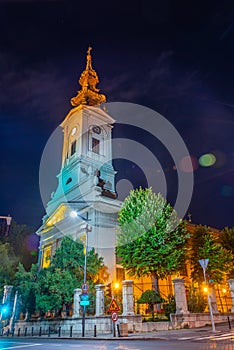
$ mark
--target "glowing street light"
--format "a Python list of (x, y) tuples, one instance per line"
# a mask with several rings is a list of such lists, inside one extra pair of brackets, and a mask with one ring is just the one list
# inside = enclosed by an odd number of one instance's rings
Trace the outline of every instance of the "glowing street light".
[[(80, 228), (85, 229), (86, 234), (85, 237), (84, 258), (85, 256), (84, 263), (84, 285), (86, 284), (87, 274), (87, 265), (88, 241), (88, 232), (91, 232), (92, 230), (92, 226), (87, 224), (88, 218), (88, 212), (87, 214), (87, 218), (86, 218), (81, 215), (76, 211), (74, 211), (74, 210), (70, 212), (70, 217), (72, 218), (76, 218), (76, 217), (80, 218), (87, 223), (83, 226)], [(82, 325), (82, 337), (84, 337), (85, 333), (85, 319), (86, 309), (86, 305), (83, 305)]]
[[(207, 289), (208, 303), (210, 314), (211, 321), (212, 325), (212, 331), (214, 332), (216, 331), (215, 326), (214, 320), (212, 307), (211, 303), (211, 299), (209, 291), (207, 287), (203, 287), (205, 292), (205, 288)], [(205, 284), (207, 283), (206, 276), (206, 270), (209, 260), (210, 259), (200, 259), (199, 262), (203, 270), (203, 272)]]

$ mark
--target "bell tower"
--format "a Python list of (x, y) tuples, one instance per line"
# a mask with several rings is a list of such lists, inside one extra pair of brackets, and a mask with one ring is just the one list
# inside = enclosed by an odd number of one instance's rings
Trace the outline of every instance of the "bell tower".
[(58, 175), (58, 185), (46, 207), (46, 214), (43, 220), (43, 224), (37, 232), (40, 237), (41, 266), (47, 267), (43, 260), (46, 255), (47, 266), (49, 260), (48, 256), (53, 254), (62, 237), (67, 234), (72, 235), (75, 239), (80, 237), (84, 234), (81, 220), (74, 221), (69, 214), (75, 210), (80, 214), (89, 218), (89, 224), (93, 227), (89, 235), (89, 246), (95, 248), (99, 255), (104, 257), (104, 262), (108, 266), (111, 280), (115, 277), (115, 243), (118, 212), (121, 206), (121, 202), (117, 200), (117, 195), (115, 191), (115, 171), (112, 164), (112, 130), (115, 120), (107, 113), (103, 104), (106, 100), (105, 95), (101, 94), (96, 86), (99, 81), (96, 71), (92, 67), (91, 47), (88, 47), (85, 70), (81, 74), (79, 81), (81, 88), (71, 100), (72, 108), (61, 124), (63, 135), (63, 148), (61, 158), (61, 169)]

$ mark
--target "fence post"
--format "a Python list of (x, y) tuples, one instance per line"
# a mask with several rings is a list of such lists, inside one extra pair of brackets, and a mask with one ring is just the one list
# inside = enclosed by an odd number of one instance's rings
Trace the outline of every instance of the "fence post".
[(72, 337), (73, 326), (70, 326), (70, 337)]
[(51, 327), (49, 325), (48, 332), (48, 337), (50, 337), (51, 329)]
[(31, 332), (31, 336), (35, 335), (34, 334), (34, 327), (32, 325)]
[(229, 328), (231, 331), (232, 326), (231, 328), (231, 324), (229, 316), (227, 317), (228, 319)]
[(98, 336), (97, 335), (96, 329), (96, 325), (94, 325), (94, 337)]
[(43, 335), (42, 334), (42, 327), (40, 327), (39, 330), (39, 336)]
[(12, 338), (14, 336), (15, 328), (13, 326), (12, 333)]
[(61, 337), (61, 326), (59, 326), (58, 331), (58, 337)]
[(7, 333), (7, 337), (8, 337), (10, 333), (10, 329), (8, 327)]
[(120, 334), (119, 324), (117, 324), (117, 327), (118, 337), (122, 336)]
[(21, 329), (19, 327), (18, 329), (18, 336), (19, 338), (20, 334)]
[(24, 337), (25, 336), (26, 338), (27, 334), (27, 327), (25, 327)]

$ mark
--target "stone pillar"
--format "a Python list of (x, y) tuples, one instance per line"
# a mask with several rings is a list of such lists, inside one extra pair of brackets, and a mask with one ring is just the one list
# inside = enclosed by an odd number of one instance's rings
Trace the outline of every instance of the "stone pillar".
[(80, 295), (82, 291), (80, 288), (78, 288), (74, 290), (74, 299), (73, 304), (74, 302), (73, 309), (73, 313), (72, 317), (75, 318), (80, 316)]
[(219, 313), (217, 305), (216, 295), (216, 291), (215, 290), (211, 285), (210, 290), (210, 299), (212, 311), (214, 313)]
[(103, 316), (104, 314), (104, 293), (105, 285), (103, 284), (99, 284), (95, 286), (96, 292), (96, 316)]
[(230, 291), (232, 302), (231, 312), (234, 312), (234, 279), (230, 279), (228, 280)]
[(3, 297), (2, 304), (8, 304), (10, 301), (11, 294), (13, 286), (9, 285), (5, 285), (4, 288), (4, 293)]
[(123, 308), (123, 316), (132, 315), (134, 315), (134, 308), (133, 289), (133, 281), (131, 280), (124, 280), (126, 281), (122, 281), (122, 290)]
[(179, 278), (177, 278), (173, 280), (174, 286), (174, 291), (176, 306), (176, 314), (187, 314), (189, 313), (187, 304), (186, 293), (185, 289), (184, 280)]

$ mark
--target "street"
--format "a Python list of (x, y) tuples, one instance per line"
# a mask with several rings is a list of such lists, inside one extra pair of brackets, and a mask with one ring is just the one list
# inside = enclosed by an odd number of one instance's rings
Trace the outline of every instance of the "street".
[(127, 340), (88, 340), (74, 339), (72, 340), (56, 339), (0, 339), (0, 350), (15, 349), (22, 349), (22, 350), (30, 348), (50, 350), (65, 349), (99, 350), (151, 350), (149, 349), (164, 350), (204, 350), (214, 349), (227, 350), (234, 350), (234, 342), (232, 336), (223, 339), (219, 337), (215, 340), (205, 338), (174, 340)]

